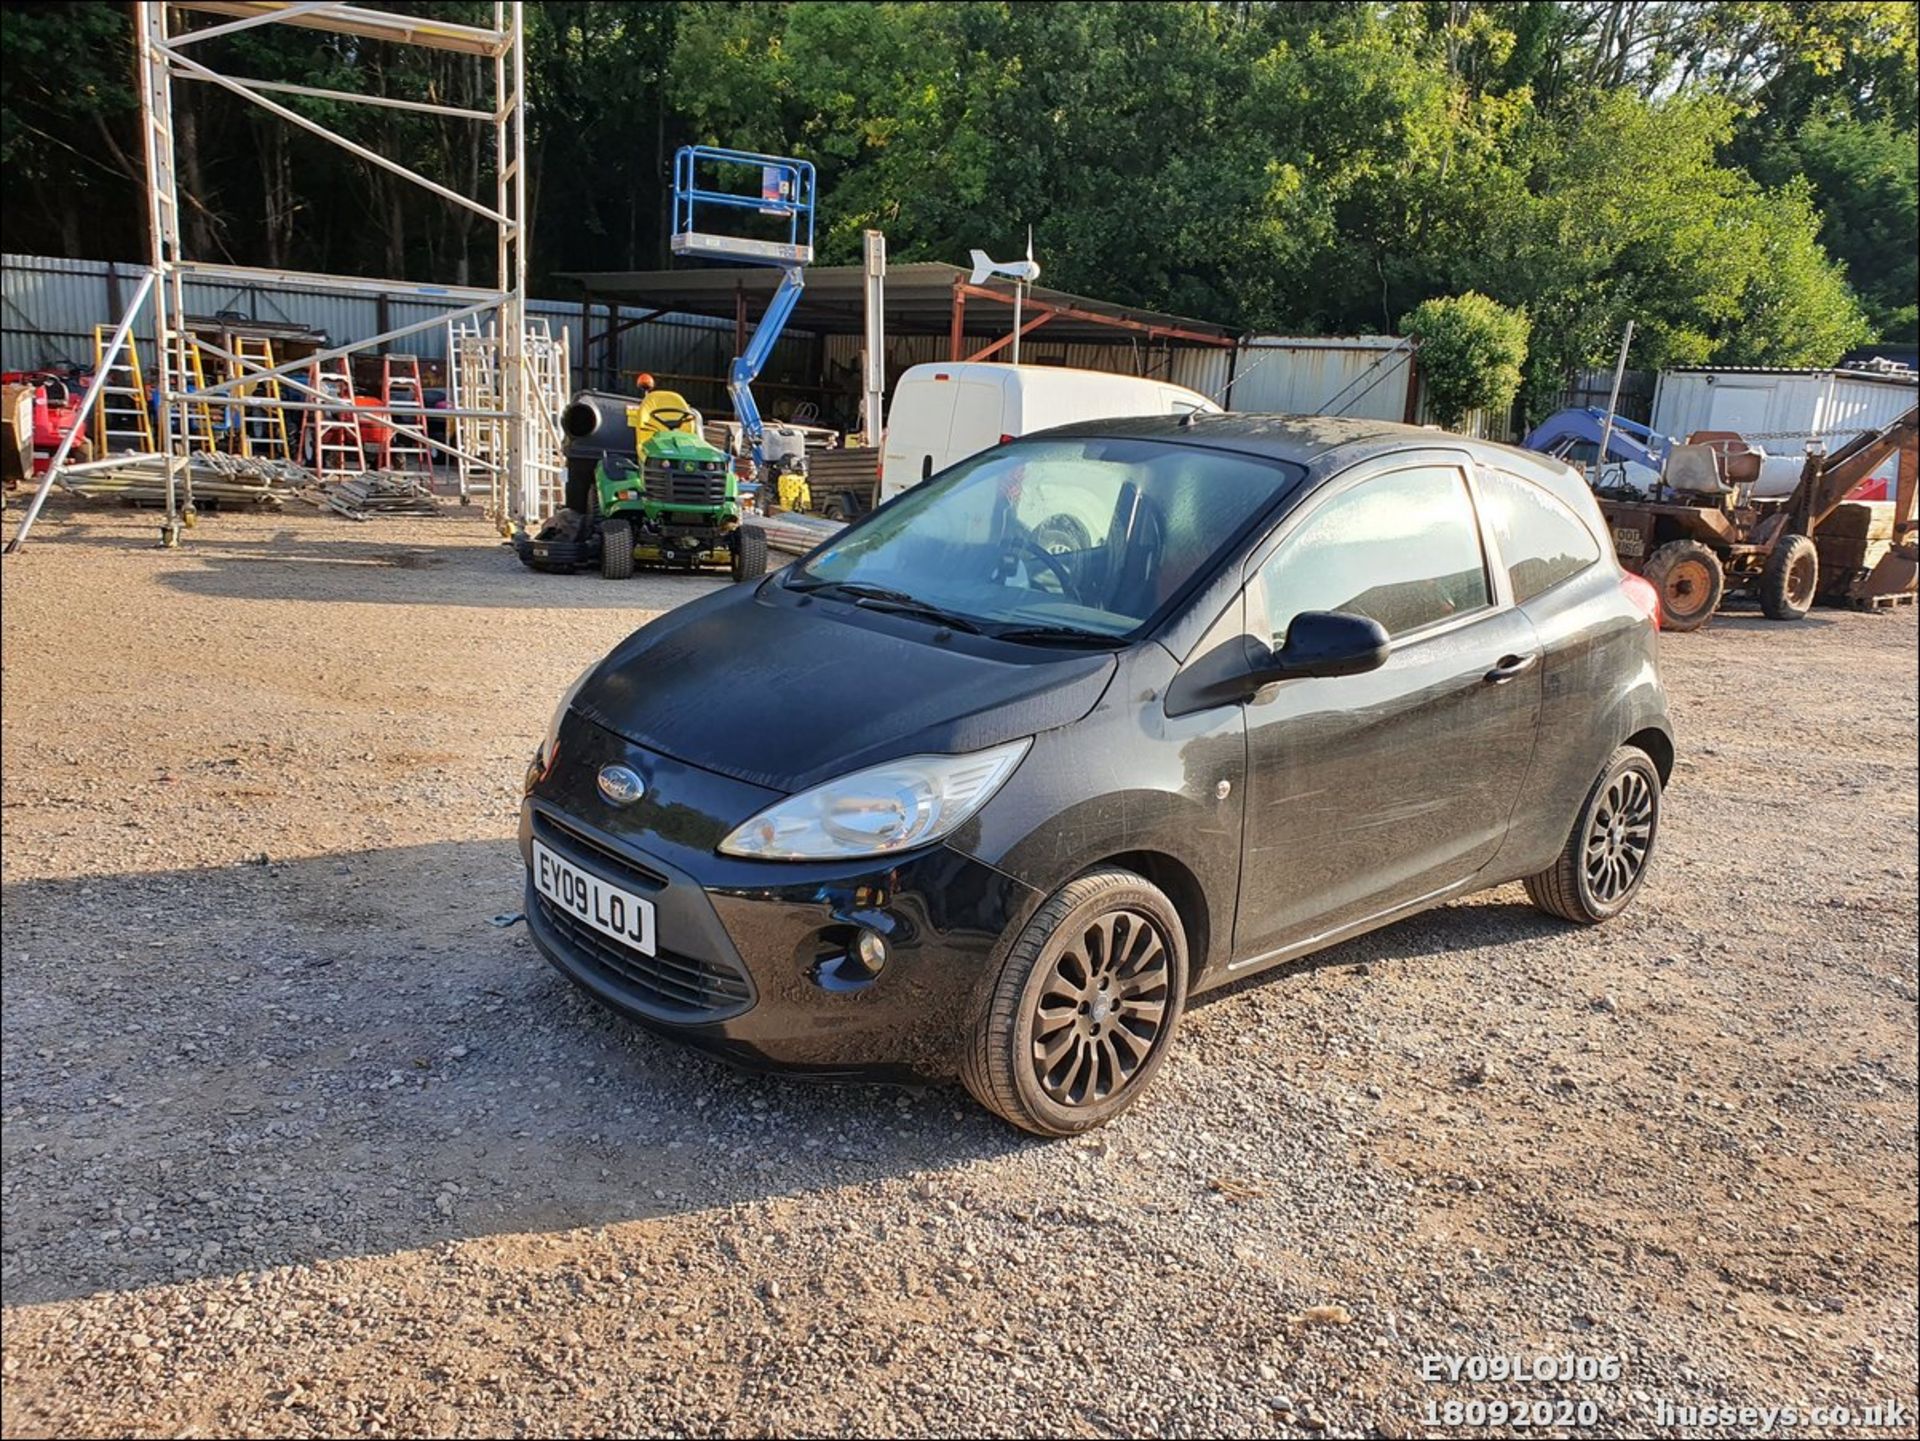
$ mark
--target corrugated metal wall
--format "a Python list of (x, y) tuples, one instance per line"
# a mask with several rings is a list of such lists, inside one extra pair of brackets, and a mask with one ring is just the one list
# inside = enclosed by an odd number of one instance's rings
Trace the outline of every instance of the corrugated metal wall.
[(1399, 340), (1383, 335), (1318, 339), (1262, 336), (1250, 339), (1240, 355), (1230, 398), (1234, 410), (1286, 414), (1339, 414), (1395, 421), (1405, 418), (1409, 357)]
[(1807, 438), (1817, 429), (1824, 395), (1833, 382), (1830, 372), (1791, 372), (1674, 370), (1661, 373), (1656, 383), (1651, 424), (1656, 431), (1681, 438), (1700, 430), (1730, 430), (1755, 439), (1794, 442)]
[(1842, 371), (1720, 371), (1669, 371), (1659, 377), (1652, 424), (1660, 432), (1681, 437), (1701, 429), (1730, 429), (1754, 439), (1765, 438), (1772, 450), (1797, 449), (1806, 439), (1821, 438), (1834, 448), (1860, 431), (1881, 427), (1915, 405), (1920, 383), (1908, 378), (1871, 378)]
[[(1683, 438), (1697, 430), (1732, 430), (1778, 454), (1795, 454), (1816, 438), (1833, 451), (1858, 433), (1885, 425), (1913, 407), (1920, 392), (1920, 380), (1868, 378), (1841, 371), (1688, 371), (1663, 372), (1656, 387), (1652, 424), (1657, 431)], [(1891, 479), (1897, 472), (1897, 459), (1889, 459), (1873, 473)]]

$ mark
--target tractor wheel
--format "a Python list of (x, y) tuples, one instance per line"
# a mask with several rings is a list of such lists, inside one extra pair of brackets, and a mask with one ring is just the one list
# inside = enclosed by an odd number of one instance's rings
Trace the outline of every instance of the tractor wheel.
[(1765, 615), (1772, 620), (1796, 620), (1804, 618), (1812, 607), (1819, 581), (1819, 556), (1813, 541), (1805, 535), (1791, 534), (1779, 537), (1767, 558), (1758, 588), (1760, 602)]
[(601, 571), (604, 577), (610, 579), (627, 579), (633, 574), (633, 535), (630, 523), (622, 518), (606, 521), (602, 529)]
[(757, 528), (742, 525), (734, 530), (731, 540), (731, 575), (735, 582), (754, 580), (764, 575), (767, 567), (767, 548), (765, 535)]
[(1646, 559), (1643, 574), (1660, 595), (1662, 627), (1675, 631), (1692, 631), (1706, 624), (1720, 604), (1726, 582), (1719, 557), (1701, 541), (1683, 540), (1661, 545)]

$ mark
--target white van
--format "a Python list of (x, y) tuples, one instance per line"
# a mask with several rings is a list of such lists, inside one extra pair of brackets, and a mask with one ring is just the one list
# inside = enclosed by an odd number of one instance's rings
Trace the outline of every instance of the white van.
[(958, 362), (916, 365), (898, 380), (887, 418), (881, 469), (882, 501), (972, 455), (1013, 438), (1069, 422), (1122, 417), (1216, 412), (1221, 408), (1202, 394), (1167, 382), (1061, 367)]

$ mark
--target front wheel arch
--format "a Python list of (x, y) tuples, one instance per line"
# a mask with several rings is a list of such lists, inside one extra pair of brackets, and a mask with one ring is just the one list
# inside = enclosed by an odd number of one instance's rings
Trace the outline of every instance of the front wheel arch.
[(1205, 970), (1211, 934), (1210, 917), (1205, 890), (1198, 878), (1186, 864), (1165, 852), (1138, 850), (1118, 852), (1085, 866), (1078, 874), (1083, 875), (1096, 870), (1118, 868), (1134, 872), (1163, 891), (1172, 903), (1181, 921), (1187, 948), (1188, 982), (1192, 985)]

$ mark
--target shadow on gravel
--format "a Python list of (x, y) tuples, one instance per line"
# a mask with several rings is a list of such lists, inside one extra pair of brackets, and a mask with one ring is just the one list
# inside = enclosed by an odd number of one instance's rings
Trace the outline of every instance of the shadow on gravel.
[(507, 840), (440, 844), (225, 868), (15, 883), (3, 895), (4, 1002), (0, 1067), (4, 1213), (0, 1257), (7, 1306), (334, 1256), (385, 1253), (484, 1235), (593, 1226), (955, 1167), (1032, 1146), (953, 1091), (799, 1083), (743, 1073), (619, 1021), (590, 1003), (539, 958), (521, 925), (498, 929), (490, 918), (519, 906), (519, 856)]
[(1844, 623), (1840, 618), (1846, 612), (1827, 608), (1817, 608), (1799, 621), (1774, 621), (1764, 615), (1757, 602), (1743, 599), (1725, 602), (1708, 623), (1706, 629), (1739, 632), (1771, 632), (1784, 639), (1792, 636), (1798, 631), (1817, 630)]
[[(523, 927), (492, 924), (521, 894), (518, 852), (507, 840), (439, 844), (224, 868), (15, 883), (4, 891), (3, 1151), (5, 1304), (12, 1305), (343, 1255), (387, 1253), (488, 1234), (568, 1229), (692, 1211), (965, 1165), (1039, 1144), (995, 1122), (956, 1089), (820, 1084), (745, 1074), (606, 1015), (540, 960)], [(1479, 902), (1420, 916), (1241, 984), (1273, 984), (1314, 967), (1413, 961), (1423, 955), (1539, 937), (1558, 927), (1525, 906)]]
[(695, 573), (639, 572), (633, 581), (610, 583), (597, 573), (543, 574), (528, 570), (507, 547), (464, 545), (431, 546), (425, 533), (418, 544), (327, 542), (290, 549), (267, 542), (252, 550), (225, 544), (196, 551), (197, 566), (163, 575), (159, 582), (175, 591), (215, 600), (309, 600), (318, 602), (564, 610), (618, 610), (657, 609), (697, 598), (709, 588), (700, 583), (725, 582), (729, 577), (717, 569)]
[(1360, 965), (1388, 967), (1417, 963), (1420, 958), (1566, 935), (1570, 927), (1524, 903), (1489, 901), (1480, 897), (1469, 898), (1407, 919), (1318, 952), (1302, 956), (1195, 998), (1193, 1008), (1202, 1008), (1253, 987), (1323, 970)]

